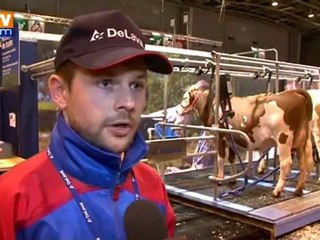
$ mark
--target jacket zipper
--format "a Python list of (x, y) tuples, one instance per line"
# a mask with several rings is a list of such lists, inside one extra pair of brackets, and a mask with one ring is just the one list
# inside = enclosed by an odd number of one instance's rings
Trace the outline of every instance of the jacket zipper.
[(118, 225), (120, 218), (119, 220), (118, 202), (120, 195), (121, 186), (120, 186), (121, 168), (123, 163), (124, 155), (125, 154), (121, 154), (121, 160), (118, 171), (116, 177), (116, 183), (115, 188), (113, 194), (114, 213), (115, 219), (114, 224), (115, 224), (114, 228), (116, 231), (116, 239), (120, 239), (121, 234), (120, 233), (121, 229), (119, 227), (119, 223)]

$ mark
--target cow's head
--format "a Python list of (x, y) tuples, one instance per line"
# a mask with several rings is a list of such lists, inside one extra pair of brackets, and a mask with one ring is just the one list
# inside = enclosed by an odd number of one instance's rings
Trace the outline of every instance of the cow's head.
[(185, 115), (191, 113), (194, 109), (197, 99), (199, 90), (194, 86), (196, 85), (192, 85), (183, 95), (183, 98), (179, 105), (180, 107), (180, 108), (178, 112), (179, 115)]
[(209, 88), (209, 84), (206, 81), (203, 80), (199, 81), (195, 84), (189, 87), (185, 93), (183, 94), (183, 98), (180, 104), (180, 108), (179, 108), (177, 113), (180, 115), (184, 115), (189, 114), (197, 108), (198, 101), (204, 101), (204, 99), (200, 98), (203, 96), (205, 91)]

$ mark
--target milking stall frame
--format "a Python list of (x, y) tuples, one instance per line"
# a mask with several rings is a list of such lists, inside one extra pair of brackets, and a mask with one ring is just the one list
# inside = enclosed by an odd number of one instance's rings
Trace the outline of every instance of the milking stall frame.
[[(219, 189), (224, 187), (225, 183), (234, 180), (247, 183), (246, 177), (250, 177), (253, 160), (253, 150), (248, 135), (241, 131), (236, 130), (219, 128), (220, 86), (221, 75), (226, 74), (233, 76), (251, 77), (258, 72), (263, 72), (267, 69), (274, 73), (269, 77), (275, 81), (275, 92), (279, 92), (279, 82), (284, 79), (288, 81), (296, 81), (299, 77), (304, 83), (308, 74), (313, 75), (313, 80), (319, 84), (320, 78), (320, 70), (316, 67), (279, 61), (277, 49), (258, 50), (275, 53), (275, 60), (256, 58), (243, 56), (253, 52), (246, 52), (235, 54), (231, 54), (216, 52), (208, 52), (148, 45), (145, 49), (168, 54), (177, 54), (186, 58), (178, 58), (168, 57), (175, 67), (175, 71), (195, 72), (200, 67), (205, 70), (207, 74), (211, 74), (214, 66), (215, 100), (214, 110), (215, 118), (215, 124), (211, 127), (182, 124), (178, 125), (166, 122), (167, 106), (167, 83), (170, 76), (164, 78), (164, 115), (158, 116), (164, 120), (160, 124), (165, 127), (173, 127), (211, 132), (210, 136), (167, 138), (164, 134), (161, 139), (147, 139), (150, 149), (147, 161), (158, 165), (164, 162), (196, 156), (217, 154), (216, 150), (209, 151), (204, 153), (188, 153), (186, 142), (194, 140), (210, 139), (217, 141), (220, 133), (236, 134), (240, 135), (246, 140), (248, 147), (248, 157), (245, 168), (236, 174), (222, 179), (217, 178), (215, 172), (217, 168), (217, 161), (214, 161), (214, 167), (209, 169), (185, 171), (164, 176), (164, 171), (159, 172), (165, 180), (167, 190), (172, 201), (199, 209), (254, 226), (269, 231), (271, 239), (287, 233), (311, 223), (320, 220), (320, 207), (316, 199), (320, 197), (320, 191), (313, 191), (306, 189), (302, 197), (295, 197), (288, 200), (282, 198), (275, 203), (270, 203), (264, 206), (254, 207), (221, 198), (218, 195)], [(29, 72), (32, 79), (35, 80), (41, 76), (45, 76), (53, 72), (53, 58), (33, 64), (20, 66), (23, 72)], [(33, 40), (42, 39), (59, 41), (61, 35), (21, 31), (21, 38)], [(205, 186), (199, 185), (190, 189), (190, 185), (198, 185), (191, 182), (201, 179), (205, 181)], [(257, 185), (269, 188), (274, 184), (260, 181)], [(294, 190), (290, 187), (285, 188), (289, 193)], [(211, 69), (207, 66), (211, 65)]]

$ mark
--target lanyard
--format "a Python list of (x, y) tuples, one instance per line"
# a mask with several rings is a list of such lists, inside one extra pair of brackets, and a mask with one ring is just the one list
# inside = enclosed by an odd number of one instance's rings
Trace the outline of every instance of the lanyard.
[[(98, 225), (94, 226), (93, 221), (84, 203), (81, 199), (77, 191), (72, 182), (62, 168), (59, 163), (54, 161), (54, 158), (48, 146), (47, 151), (47, 153), (49, 157), (59, 173), (59, 174), (64, 182), (71, 193), (79, 208), (84, 218), (91, 233), (95, 240), (101, 240), (101, 238), (98, 233), (98, 228), (97, 230)], [(131, 172), (131, 179), (133, 187), (135, 198), (135, 200), (140, 200), (140, 195), (137, 182), (135, 176), (133, 169)]]

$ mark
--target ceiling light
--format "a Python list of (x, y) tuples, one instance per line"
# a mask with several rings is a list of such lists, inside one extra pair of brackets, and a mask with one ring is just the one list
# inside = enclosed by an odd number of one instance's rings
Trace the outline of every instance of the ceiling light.
[(309, 13), (308, 16), (308, 18), (313, 18), (315, 16), (314, 13)]
[(278, 1), (273, 1), (272, 3), (272, 7), (273, 6), (275, 7), (279, 5)]

